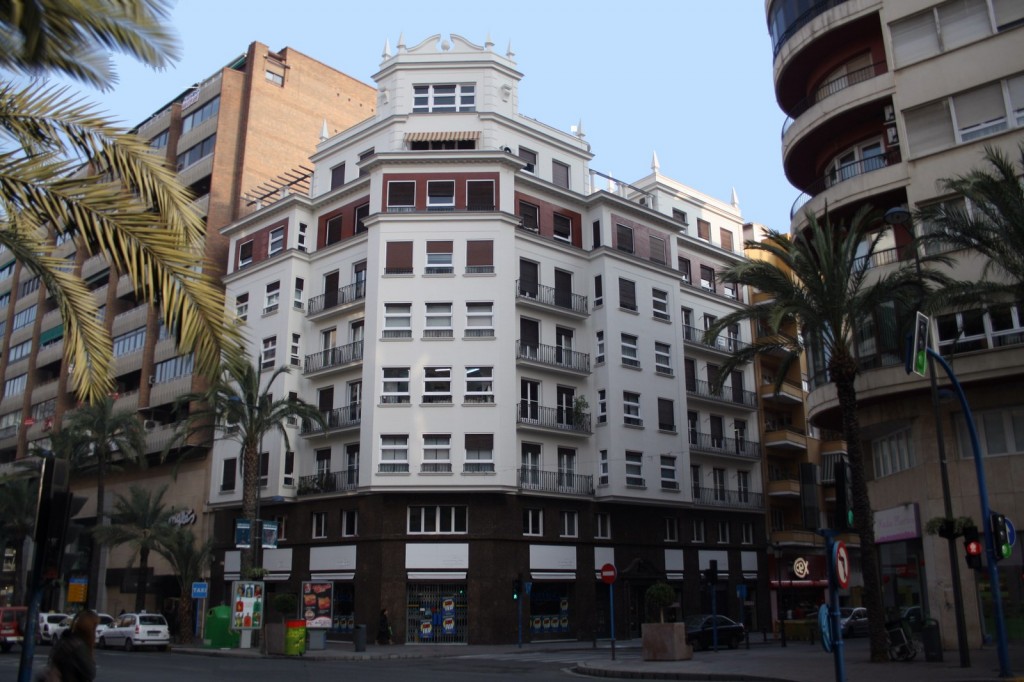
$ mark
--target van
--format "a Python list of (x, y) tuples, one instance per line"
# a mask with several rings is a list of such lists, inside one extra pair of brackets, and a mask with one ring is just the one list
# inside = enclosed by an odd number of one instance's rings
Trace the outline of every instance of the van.
[(0, 608), (0, 651), (6, 653), (10, 651), (14, 644), (22, 645), (27, 616), (27, 608), (23, 606), (5, 606)]

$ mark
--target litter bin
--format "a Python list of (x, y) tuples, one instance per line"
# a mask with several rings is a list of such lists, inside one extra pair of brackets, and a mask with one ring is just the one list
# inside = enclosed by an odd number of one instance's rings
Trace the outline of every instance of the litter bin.
[(366, 652), (366, 634), (367, 626), (364, 624), (358, 624), (354, 626), (353, 639), (354, 651), (359, 652)]
[(308, 629), (307, 632), (308, 636), (307, 649), (311, 651), (316, 650), (326, 650), (326, 637), (327, 631), (324, 629)]
[(922, 642), (925, 654), (926, 661), (931, 662), (939, 662), (943, 661), (943, 654), (939, 624), (937, 620), (929, 618), (924, 621), (921, 632)]
[(285, 655), (294, 656), (303, 655), (306, 650), (306, 620), (286, 620), (285, 642), (284, 651)]
[(208, 610), (206, 616), (205, 632), (203, 642), (205, 648), (238, 648), (240, 644), (240, 633), (230, 629), (232, 613), (230, 606), (223, 605), (214, 607)]

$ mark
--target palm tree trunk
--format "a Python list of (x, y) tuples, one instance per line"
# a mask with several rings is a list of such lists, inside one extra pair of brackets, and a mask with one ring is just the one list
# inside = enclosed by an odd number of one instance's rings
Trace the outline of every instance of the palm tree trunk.
[[(97, 603), (99, 590), (101, 545), (93, 538), (91, 548), (87, 595), (87, 608), (97, 611)], [(104, 508), (105, 486), (105, 468), (106, 460), (105, 453), (101, 448), (97, 448), (96, 518), (96, 526), (106, 525), (103, 512)]]
[(866, 483), (865, 467), (860, 442), (860, 429), (857, 411), (857, 398), (854, 384), (855, 372), (839, 372), (833, 374), (842, 418), (844, 436), (850, 465), (854, 520), (860, 541), (861, 564), (864, 586), (862, 598), (867, 609), (872, 663), (888, 661), (888, 650), (882, 594), (882, 584), (875, 541), (872, 511)]
[(242, 517), (250, 522), (250, 547), (242, 549), (240, 559), (240, 578), (249, 579), (251, 570), (254, 566), (254, 548), (256, 540), (257, 526), (256, 511), (259, 493), (259, 452), (255, 443), (246, 443), (243, 452), (243, 482)]
[[(25, 585), (26, 581), (25, 568), (25, 555), (27, 536), (23, 536), (19, 539), (15, 539), (12, 543), (16, 548), (15, 557), (15, 576), (14, 585), (13, 604), (24, 604), (24, 601), (26, 589)], [(0, 548), (1, 551), (6, 548)]]
[(197, 633), (194, 632), (193, 600), (189, 596), (186, 585), (181, 584), (181, 596), (178, 601), (179, 641), (185, 644), (192, 643)]
[(137, 587), (135, 603), (135, 612), (138, 613), (145, 610), (145, 602), (148, 583), (148, 558), (150, 551), (146, 546), (139, 549), (139, 577), (137, 583)]

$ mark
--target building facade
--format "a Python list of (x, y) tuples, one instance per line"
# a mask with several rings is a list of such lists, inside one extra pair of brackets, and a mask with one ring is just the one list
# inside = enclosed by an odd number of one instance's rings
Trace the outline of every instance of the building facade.
[[(763, 484), (753, 367), (735, 373), (718, 392), (712, 388), (721, 360), (750, 336), (740, 328), (707, 345), (703, 326), (745, 302), (746, 294), (718, 281), (716, 272), (742, 258), (742, 217), (736, 204), (719, 201), (661, 175), (655, 157), (650, 175), (630, 184), (591, 170), (592, 152), (580, 129), (569, 134), (519, 113), (519, 73), (511, 56), (454, 35), (386, 51), (378, 70), (376, 116), (322, 142), (314, 153), (310, 193), (288, 195), (223, 229), (228, 248), (227, 299), (265, 373), (289, 365), (272, 390), (275, 397), (292, 395), (319, 406), (328, 428), (292, 423), (287, 444), (275, 434), (263, 440), (260, 518), (278, 523), (278, 543), (259, 552), (269, 594), (298, 591), (303, 580), (331, 583), (334, 635), (344, 637), (388, 607), (397, 640), (409, 643), (514, 642), (521, 625), (527, 640), (603, 637), (609, 633), (609, 594), (597, 574), (607, 562), (618, 567), (616, 633), (637, 636), (644, 617), (644, 591), (657, 580), (667, 581), (680, 595), (675, 616), (709, 611), (711, 598), (699, 575), (717, 561), (718, 609), (760, 629), (767, 626)], [(211, 585), (215, 600), (239, 577), (239, 551), (231, 540), (242, 496), (238, 446), (225, 442), (215, 445), (208, 497), (220, 550)]]
[[(1024, 52), (1020, 51), (1024, 13), (1021, 3), (981, 0), (958, 2), (857, 0), (818, 2), (771, 0), (765, 3), (774, 52), (774, 77), (778, 103), (789, 116), (782, 137), (784, 168), (791, 183), (802, 190), (793, 207), (791, 230), (800, 230), (807, 210), (841, 220), (866, 203), (885, 213), (890, 208), (917, 209), (935, 202), (964, 202), (962, 197), (944, 195), (940, 181), (981, 166), (983, 149), (990, 145), (1015, 158), (1024, 135)], [(955, 401), (941, 401), (935, 419), (927, 380), (903, 373), (903, 334), (892, 311), (880, 310), (874, 322), (858, 333), (856, 349), (862, 371), (858, 384), (859, 410), (884, 581), (886, 607), (903, 611), (917, 607), (938, 620), (947, 647), (956, 642), (949, 552), (945, 541), (924, 531), (928, 519), (945, 516), (939, 449), (945, 449), (952, 516), (970, 516), (981, 525), (977, 477), (961, 410)], [(991, 507), (1014, 519), (1024, 512), (1024, 500), (1016, 483), (1024, 441), (1018, 433), (1022, 407), (1016, 390), (1024, 368), (1021, 344), (1023, 324), (1019, 302), (1007, 301), (1006, 306), (956, 312), (936, 317), (932, 330), (933, 345), (950, 361), (966, 392), (979, 426)], [(973, 646), (993, 633), (991, 589), (986, 578), (966, 568), (959, 550), (968, 637)], [(834, 388), (826, 383), (823, 359), (810, 355), (807, 416), (821, 428), (836, 428), (837, 406)], [(927, 225), (880, 223), (882, 239), (870, 265), (882, 272), (916, 257), (907, 246), (914, 230), (927, 230)], [(1012, 632), (1021, 618), (1020, 547), (1003, 564), (1003, 593)], [(979, 280), (984, 263), (973, 253), (955, 253), (955, 276)]]
[[(178, 170), (178, 179), (195, 193), (194, 209), (205, 217), (208, 229), (206, 255), (214, 276), (222, 276), (226, 247), (220, 228), (257, 207), (265, 194), (287, 192), (293, 179), (302, 175), (301, 171), (287, 172), (305, 163), (321, 137), (372, 116), (376, 105), (372, 88), (289, 48), (276, 52), (253, 42), (241, 56), (179, 95), (134, 130)], [(138, 300), (128, 278), (112, 270), (103, 254), (90, 256), (71, 239), (56, 245), (54, 255), (74, 261), (100, 304), (113, 341), (116, 377), (115, 410), (137, 412), (147, 431), (145, 457), (151, 465), (146, 470), (127, 464), (120, 473), (107, 473), (105, 501), (109, 509), (118, 493), (127, 496), (130, 485), (154, 490), (169, 485), (162, 502), (183, 512), (175, 518), (195, 526), (198, 538), (210, 533), (205, 512), (209, 468), (206, 448), (195, 448), (178, 465), (160, 465), (160, 455), (169, 441), (178, 418), (173, 402), (181, 394), (202, 388), (203, 379), (192, 371), (191, 355), (180, 353), (158, 310)], [(7, 462), (25, 456), (32, 445), (46, 446), (49, 431), (60, 428), (62, 416), (77, 404), (64, 363), (63, 328), (59, 313), (36, 278), (12, 261), (0, 268), (0, 323), (4, 329), (0, 367), (5, 389), (0, 404), (0, 461)], [(97, 607), (112, 612), (133, 608), (136, 576), (128, 567), (130, 554), (125, 547), (104, 551)], [(151, 565), (149, 608), (158, 610), (179, 591), (169, 567), (154, 556)], [(95, 475), (83, 471), (73, 479), (72, 491), (88, 501), (75, 521), (86, 526), (95, 524)], [(69, 575), (84, 575), (88, 565), (87, 537), (84, 533)], [(63, 608), (62, 594), (48, 594), (44, 608)], [(13, 583), (13, 573), (4, 573), (5, 582)]]

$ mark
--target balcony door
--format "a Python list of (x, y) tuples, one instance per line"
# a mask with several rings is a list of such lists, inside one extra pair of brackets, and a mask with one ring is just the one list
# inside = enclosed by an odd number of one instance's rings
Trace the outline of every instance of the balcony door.
[(557, 386), (557, 422), (559, 426), (570, 428), (575, 427), (573, 409), (573, 405), (575, 398), (575, 387)]
[(540, 389), (540, 382), (521, 378), (520, 418), (525, 421), (538, 422), (540, 405), (539, 399)]

